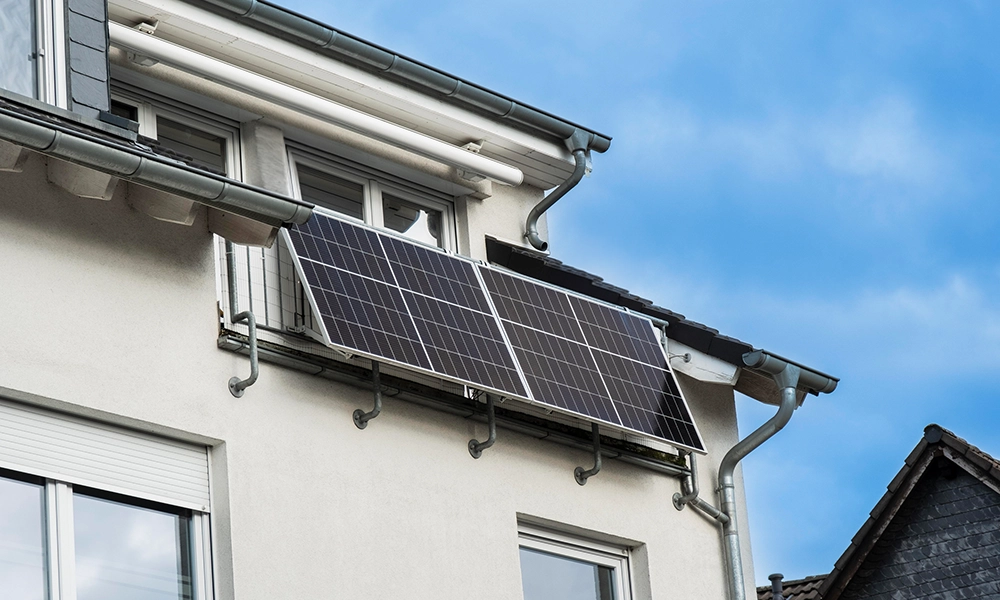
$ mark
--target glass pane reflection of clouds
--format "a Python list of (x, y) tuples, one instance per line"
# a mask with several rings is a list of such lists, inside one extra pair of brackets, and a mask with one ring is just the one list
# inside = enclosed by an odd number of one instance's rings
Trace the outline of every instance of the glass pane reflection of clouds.
[(45, 600), (45, 559), (43, 529), (43, 486), (0, 477), (0, 598), (7, 600)]
[(187, 517), (74, 493), (74, 512), (77, 594), (78, 600), (191, 600), (189, 536), (191, 520)]
[(382, 193), (384, 226), (400, 233), (411, 239), (431, 245), (442, 247), (441, 233), (442, 215), (440, 211), (431, 210), (419, 205), (388, 194)]
[(0, 75), (0, 87), (33, 98), (36, 94), (34, 19), (35, 8), (33, 0), (0, 0)]
[(521, 547), (520, 552), (520, 562), (524, 595), (524, 600), (615, 600), (612, 585), (613, 569), (598, 565)]

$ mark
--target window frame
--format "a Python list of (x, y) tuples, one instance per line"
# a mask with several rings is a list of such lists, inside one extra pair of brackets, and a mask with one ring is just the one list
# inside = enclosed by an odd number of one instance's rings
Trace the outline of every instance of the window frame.
[(240, 129), (238, 125), (220, 116), (150, 94), (141, 94), (127, 89), (118, 82), (113, 83), (111, 95), (112, 100), (135, 108), (139, 125), (138, 135), (157, 140), (157, 118), (162, 117), (224, 139), (226, 143), (225, 161), (226, 165), (226, 176), (235, 180), (242, 181), (242, 147), (240, 141)]
[(434, 248), (451, 252), (457, 251), (457, 229), (455, 221), (455, 203), (453, 198), (441, 193), (418, 188), (415, 184), (409, 184), (388, 174), (354, 165), (350, 165), (329, 155), (321, 155), (293, 142), (286, 143), (290, 190), (293, 197), (302, 200), (297, 168), (300, 163), (305, 167), (364, 186), (363, 209), (364, 219), (360, 221), (347, 215), (322, 207), (318, 207), (341, 218), (363, 223), (416, 243), (424, 243), (385, 227), (382, 199), (382, 191), (427, 209), (441, 212), (441, 245)]
[[(46, 596), (46, 600), (76, 600), (76, 573), (74, 507), (74, 484), (67, 482), (0, 467), (0, 477), (42, 486), (42, 525)], [(186, 508), (176, 507), (165, 503), (146, 500), (106, 490), (80, 485), (80, 493), (99, 498), (107, 497), (118, 503), (139, 508), (152, 508), (161, 512), (190, 515), (189, 528), (192, 600), (214, 600), (213, 569), (211, 558), (211, 539), (210, 514)]]
[(600, 566), (611, 568), (614, 574), (614, 600), (632, 600), (633, 581), (632, 552), (630, 548), (596, 541), (530, 525), (518, 524), (518, 550), (525, 548), (542, 552), (556, 556)]
[(34, 0), (36, 21), (35, 28), (36, 75), (36, 98), (41, 101), (65, 109), (69, 108), (68, 72), (66, 43), (67, 37), (66, 24), (68, 7), (65, 0)]

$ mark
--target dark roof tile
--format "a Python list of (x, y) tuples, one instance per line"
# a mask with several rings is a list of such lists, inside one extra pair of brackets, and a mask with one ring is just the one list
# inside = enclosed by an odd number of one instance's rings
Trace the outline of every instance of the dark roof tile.
[[(819, 593), (819, 589), (826, 575), (816, 575), (801, 579), (781, 582), (783, 586), (782, 595), (785, 600), (821, 600)], [(757, 587), (757, 600), (773, 600), (771, 585)]]

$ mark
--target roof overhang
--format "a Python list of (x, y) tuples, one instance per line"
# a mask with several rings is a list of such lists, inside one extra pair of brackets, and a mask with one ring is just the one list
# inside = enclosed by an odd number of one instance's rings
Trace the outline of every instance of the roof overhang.
[[(389, 74), (377, 73), (320, 51), (320, 46), (297, 39), (289, 42), (289, 35), (279, 36), (250, 25), (251, 21), (205, 8), (209, 3), (192, 4), (184, 0), (114, 0), (108, 5), (111, 20), (127, 26), (156, 21), (156, 37), (328, 99), (406, 128), (457, 146), (483, 142), (479, 153), (520, 169), (527, 183), (545, 189), (557, 186), (573, 172), (574, 160), (560, 137), (560, 129), (578, 126), (549, 116), (553, 131), (549, 133), (506, 122), (503, 118), (453, 102), (447, 94), (419, 91)], [(607, 148), (610, 139), (592, 131), (594, 149)], [(509, 100), (511, 115), (516, 112)], [(428, 77), (435, 72), (427, 67)]]

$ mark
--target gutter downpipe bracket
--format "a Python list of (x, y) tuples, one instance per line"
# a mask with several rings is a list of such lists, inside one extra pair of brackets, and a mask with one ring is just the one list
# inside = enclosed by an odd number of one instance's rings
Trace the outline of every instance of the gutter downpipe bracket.
[(246, 320), (248, 325), (248, 333), (251, 373), (247, 379), (242, 380), (235, 376), (230, 379), (228, 383), (229, 390), (234, 397), (239, 398), (243, 396), (246, 388), (254, 384), (258, 378), (259, 373), (258, 348), (256, 330), (256, 322), (253, 313), (249, 311), (245, 311), (233, 316), (232, 321), (234, 323), (240, 322)]
[(735, 471), (740, 461), (782, 429), (787, 424), (798, 405), (798, 389), (815, 395), (833, 392), (837, 387), (838, 379), (762, 350), (756, 350), (743, 355), (744, 366), (771, 375), (781, 392), (781, 401), (777, 413), (770, 419), (731, 448), (720, 463), (718, 477), (721, 510), (698, 497), (696, 462), (691, 454), (690, 475), (682, 481), (682, 494), (673, 494), (673, 504), (678, 511), (689, 504), (722, 524), (727, 571), (727, 584), (730, 600), (746, 600), (740, 542), (736, 513)]
[(475, 439), (471, 439), (468, 444), (469, 453), (475, 460), (481, 457), (483, 450), (487, 449), (493, 446), (496, 440), (496, 422), (494, 406), (494, 399), (492, 395), (487, 394), (488, 436), (487, 441), (481, 442)]
[(372, 361), (372, 383), (374, 391), (374, 406), (371, 411), (366, 412), (361, 409), (356, 409), (353, 414), (353, 420), (358, 429), (362, 430), (366, 428), (369, 421), (379, 416), (382, 408), (382, 394), (380, 378), (380, 366), (378, 361)]
[(592, 434), (594, 449), (594, 467), (586, 470), (578, 466), (574, 471), (574, 475), (577, 483), (581, 486), (585, 485), (589, 478), (599, 473), (602, 467), (601, 449), (600, 440), (600, 432), (598, 423), (592, 423)]
[(573, 173), (561, 184), (546, 196), (535, 206), (530, 211), (526, 221), (524, 238), (537, 250), (545, 252), (549, 245), (540, 238), (538, 231), (538, 219), (562, 197), (577, 185), (589, 171), (589, 165), (590, 148), (595, 135), (577, 128), (571, 136), (564, 141), (573, 156), (575, 164)]

